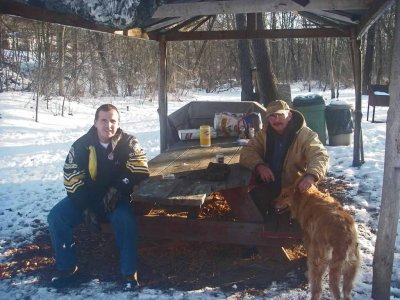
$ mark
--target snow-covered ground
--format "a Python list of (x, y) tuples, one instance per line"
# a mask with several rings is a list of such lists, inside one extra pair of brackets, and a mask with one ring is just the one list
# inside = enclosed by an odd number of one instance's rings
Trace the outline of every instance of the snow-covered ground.
[[(121, 109), (121, 126), (124, 130), (137, 136), (150, 159), (159, 154), (159, 125), (156, 101), (152, 103), (144, 103), (127, 98), (86, 99), (79, 104), (73, 103), (70, 108), (73, 114), (63, 117), (54, 115), (59, 109), (59, 104), (52, 103), (47, 111), (44, 101), (40, 106), (38, 123), (34, 121), (35, 112), (31, 94), (16, 92), (0, 93), (0, 263), (6, 262), (9, 257), (8, 250), (33, 241), (38, 224), (44, 224), (49, 211), (54, 204), (65, 196), (62, 167), (69, 148), (74, 141), (88, 130), (93, 123), (95, 108), (101, 103), (111, 102)], [(361, 269), (353, 293), (354, 299), (370, 299), (372, 279), (372, 266), (383, 178), (386, 123), (369, 123), (363, 116), (362, 126), (364, 146), (365, 164), (358, 168), (352, 167), (353, 153), (353, 146), (327, 146), (330, 157), (330, 173), (335, 177), (340, 177), (353, 185), (349, 195), (353, 200), (352, 204), (345, 207), (353, 212), (358, 228), (362, 262)], [(192, 291), (171, 290), (166, 291), (143, 288), (134, 292), (109, 292), (111, 283), (100, 283), (95, 280), (77, 289), (61, 294), (54, 289), (38, 285), (37, 278), (21, 275), (14, 278), (0, 280), (0, 299), (128, 299), (134, 297), (141, 299), (261, 299), (306, 299), (310, 291), (302, 289), (289, 289), (283, 284), (274, 284), (265, 287), (264, 297), (247, 295), (242, 292), (227, 294), (215, 286)], [(232, 101), (240, 101), (240, 89), (217, 94), (194, 92), (183, 102), (169, 101), (169, 113), (190, 101), (203, 100)], [(400, 242), (398, 238), (396, 245), (391, 294), (392, 299), (400, 299)], [(340, 100), (354, 105), (354, 89), (341, 90)], [(387, 108), (377, 108), (375, 120), (386, 121)], [(292, 97), (301, 94), (306, 94), (299, 85), (292, 85)], [(367, 105), (367, 97), (363, 96), (363, 112), (366, 117)], [(315, 91), (328, 98), (330, 93)], [(329, 292), (325, 289), (323, 298), (329, 298)]]

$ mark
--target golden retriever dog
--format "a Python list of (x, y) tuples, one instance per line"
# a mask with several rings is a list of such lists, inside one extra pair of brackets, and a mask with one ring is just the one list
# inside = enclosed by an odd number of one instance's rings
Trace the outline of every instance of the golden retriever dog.
[(322, 277), (329, 266), (329, 286), (334, 299), (341, 299), (340, 288), (340, 280), (343, 275), (343, 281), (342, 290), (344, 299), (351, 299), (351, 292), (360, 262), (356, 229), (352, 216), (342, 208), (341, 204), (328, 194), (322, 193), (313, 185), (302, 194), (296, 187), (287, 188), (283, 189), (276, 200), (275, 207), (280, 210), (288, 206), (290, 210), (292, 217), (298, 221), (303, 231), (304, 237), (304, 242), (307, 252), (308, 279), (310, 284), (312, 299), (320, 299), (322, 292)]

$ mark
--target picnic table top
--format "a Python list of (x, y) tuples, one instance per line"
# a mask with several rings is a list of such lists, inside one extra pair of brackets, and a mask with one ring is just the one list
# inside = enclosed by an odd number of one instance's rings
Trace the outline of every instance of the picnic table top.
[[(135, 192), (135, 201), (168, 205), (201, 206), (209, 193), (246, 186), (251, 178), (251, 172), (239, 165), (239, 160), (240, 150), (242, 146), (237, 142), (237, 138), (217, 138), (212, 140), (212, 145), (209, 147), (200, 147), (199, 140), (180, 141), (148, 162), (151, 176), (141, 184)], [(206, 170), (210, 162), (216, 163), (216, 155), (221, 152), (224, 156), (224, 163), (228, 165), (230, 170), (229, 174), (222, 180), (210, 180), (207, 176)]]

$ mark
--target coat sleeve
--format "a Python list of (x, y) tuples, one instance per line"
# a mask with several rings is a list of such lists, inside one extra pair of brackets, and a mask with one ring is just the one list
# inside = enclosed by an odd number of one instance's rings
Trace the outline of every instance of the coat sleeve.
[(86, 169), (88, 153), (81, 147), (80, 147), (75, 143), (71, 148), (68, 154), (64, 164), (64, 185), (67, 192), (68, 197), (72, 199), (75, 204), (82, 209), (88, 208), (90, 201), (90, 197), (89, 192), (87, 188), (86, 181), (88, 175)]
[(305, 149), (305, 154), (307, 163), (306, 174), (310, 174), (316, 177), (317, 181), (325, 177), (328, 168), (328, 164), (329, 160), (327, 150), (320, 141), (317, 134), (309, 129), (308, 132), (305, 132), (306, 136)]
[(132, 192), (133, 186), (139, 184), (143, 180), (150, 176), (147, 159), (145, 151), (142, 149), (138, 141), (135, 137), (131, 136), (123, 143), (122, 147), (123, 147), (122, 151), (125, 158), (121, 166), (121, 171), (112, 185), (124, 195), (128, 195)]
[(251, 139), (247, 145), (243, 146), (240, 153), (240, 165), (247, 168), (252, 171), (255, 171), (255, 167), (260, 164), (264, 164), (265, 146), (265, 140), (266, 134), (264, 130), (258, 132), (255, 138)]

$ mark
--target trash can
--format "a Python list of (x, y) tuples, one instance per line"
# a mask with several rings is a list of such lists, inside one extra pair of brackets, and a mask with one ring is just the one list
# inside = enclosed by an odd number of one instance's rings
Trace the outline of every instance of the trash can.
[(352, 141), (353, 125), (352, 110), (352, 106), (344, 102), (340, 101), (332, 101), (326, 108), (326, 120), (330, 146), (346, 146), (350, 145)]
[(326, 136), (325, 113), (325, 102), (322, 96), (315, 94), (310, 94), (308, 95), (304, 95), (298, 96), (293, 99), (293, 108), (301, 112), (304, 116), (308, 127), (317, 133), (321, 142), (325, 145), (326, 143)]

